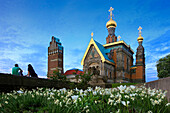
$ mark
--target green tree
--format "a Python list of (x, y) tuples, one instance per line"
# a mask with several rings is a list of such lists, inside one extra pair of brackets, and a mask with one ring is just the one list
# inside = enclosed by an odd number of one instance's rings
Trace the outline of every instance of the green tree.
[(158, 74), (157, 76), (160, 78), (164, 78), (170, 76), (170, 54), (166, 56), (162, 58), (161, 58), (158, 60), (156, 65)]
[(55, 80), (66, 81), (66, 76), (60, 73), (58, 69), (55, 71), (54, 70), (52, 76), (48, 76), (50, 75), (48, 73), (47, 77), (53, 79), (51, 80)]

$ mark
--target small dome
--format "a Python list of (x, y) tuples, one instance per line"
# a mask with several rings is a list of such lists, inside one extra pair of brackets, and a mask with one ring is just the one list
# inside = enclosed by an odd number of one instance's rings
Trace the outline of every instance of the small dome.
[(83, 70), (77, 69), (77, 68), (73, 68), (73, 69), (68, 70), (63, 74), (67, 76), (68, 75), (74, 75), (72, 74), (76, 73), (76, 69), (77, 70), (77, 74), (84, 74)]
[(144, 38), (141, 36), (140, 35), (137, 39), (137, 41), (143, 41)]
[(117, 23), (112, 19), (110, 19), (106, 24), (107, 29), (108, 28), (113, 27), (115, 28), (117, 25)]

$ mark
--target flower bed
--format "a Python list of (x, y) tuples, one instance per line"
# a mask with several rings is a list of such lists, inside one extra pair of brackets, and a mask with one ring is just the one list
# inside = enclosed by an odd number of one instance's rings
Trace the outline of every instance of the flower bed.
[(116, 113), (114, 112), (121, 113), (166, 113), (170, 112), (170, 105), (165, 98), (166, 90), (164, 93), (163, 91), (154, 89), (152, 91), (150, 88), (148, 89), (142, 86), (138, 88), (134, 86), (128, 86), (130, 87), (123, 86), (121, 85), (120, 87), (116, 88), (109, 88), (102, 89), (104, 88), (97, 87), (94, 89), (90, 88), (90, 87), (86, 90), (79, 89), (69, 90), (71, 89), (66, 90), (65, 88), (57, 90), (55, 89), (40, 88), (34, 89), (31, 91), (20, 89), (20, 91), (13, 91), (12, 93), (2, 94), (0, 96), (0, 111), (5, 112), (3, 113), (12, 112), (38, 112), (61, 113), (77, 113), (81, 112), (100, 113)]

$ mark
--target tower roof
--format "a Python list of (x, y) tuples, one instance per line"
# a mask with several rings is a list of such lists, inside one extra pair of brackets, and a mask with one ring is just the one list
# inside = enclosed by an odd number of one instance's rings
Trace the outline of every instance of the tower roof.
[(117, 25), (117, 23), (112, 19), (110, 19), (106, 24), (107, 29), (108, 28), (113, 27), (115, 28)]
[(63, 47), (61, 41), (60, 43), (60, 39), (53, 36), (52, 37), (52, 41), (55, 40), (53, 41), (57, 43), (55, 44), (57, 45), (59, 50), (63, 50)]
[(94, 45), (95, 48), (99, 54), (101, 58), (102, 62), (106, 62), (113, 65), (116, 63), (111, 59), (110, 60), (106, 54), (106, 49), (102, 46), (104, 45), (102, 45), (96, 41), (92, 38), (91, 38), (90, 42), (87, 48), (85, 53), (81, 62), (81, 65), (85, 64), (84, 63), (84, 61), (91, 46), (92, 45)]
[(108, 44), (104, 44), (103, 47), (106, 48), (119, 45), (123, 45), (127, 48), (129, 48), (129, 50), (133, 53), (135, 52), (131, 49), (130, 45), (128, 45), (122, 40), (123, 41), (113, 42)]

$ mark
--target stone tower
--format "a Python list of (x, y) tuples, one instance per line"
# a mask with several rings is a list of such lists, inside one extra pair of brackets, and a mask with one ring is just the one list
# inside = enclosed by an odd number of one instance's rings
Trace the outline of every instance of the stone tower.
[(136, 70), (136, 78), (137, 80), (138, 78), (139, 82), (145, 82), (145, 59), (144, 48), (142, 44), (143, 41), (143, 37), (141, 35), (141, 31), (142, 27), (140, 25), (138, 29), (139, 31), (139, 36), (137, 40), (139, 44), (138, 48), (137, 46), (136, 59), (136, 65), (137, 69)]
[(117, 42), (117, 37), (115, 35), (115, 29), (117, 25), (117, 24), (112, 18), (112, 13), (113, 9), (111, 6), (109, 10), (110, 14), (110, 19), (106, 24), (106, 25), (108, 32), (108, 36), (106, 37), (106, 41), (107, 45), (108, 43)]
[(48, 76), (53, 76), (53, 72), (58, 70), (62, 75), (63, 73), (63, 47), (59, 39), (54, 37), (53, 35), (52, 37), (52, 41), (51, 39), (50, 46), (48, 48)]

